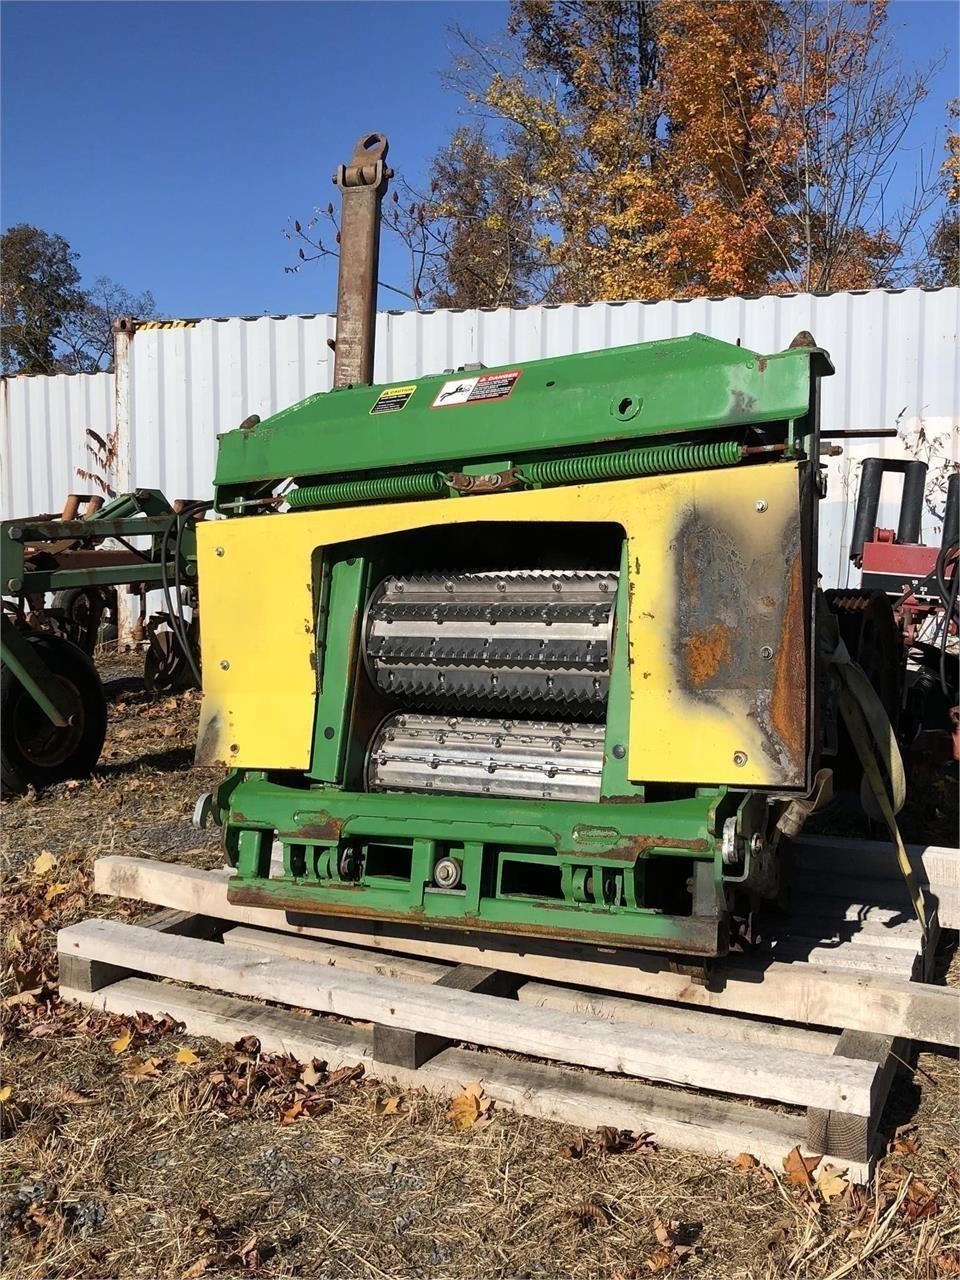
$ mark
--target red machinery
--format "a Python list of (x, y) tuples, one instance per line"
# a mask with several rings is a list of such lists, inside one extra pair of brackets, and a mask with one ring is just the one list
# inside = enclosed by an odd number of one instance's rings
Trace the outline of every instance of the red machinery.
[[(870, 458), (863, 462), (849, 558), (861, 569), (861, 591), (836, 593), (849, 598), (851, 607), (858, 597), (864, 610), (882, 594), (891, 604), (906, 655), (906, 669), (899, 700), (899, 726), (903, 745), (912, 755), (943, 759), (960, 758), (960, 710), (958, 706), (958, 657), (955, 642), (960, 629), (958, 625), (960, 473), (949, 476), (940, 547), (924, 545), (920, 540), (927, 469), (925, 462)], [(897, 530), (876, 527), (883, 479), (886, 473), (903, 474), (903, 490)]]

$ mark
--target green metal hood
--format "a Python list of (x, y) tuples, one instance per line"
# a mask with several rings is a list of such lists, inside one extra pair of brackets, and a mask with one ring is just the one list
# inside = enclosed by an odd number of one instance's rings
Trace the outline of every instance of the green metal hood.
[[(834, 372), (827, 355), (819, 349), (801, 346), (769, 357), (699, 334), (686, 337), (522, 363), (436, 375), (401, 383), (354, 387), (318, 394), (253, 426), (221, 435), (216, 472), (216, 486), (232, 486), (291, 477), (340, 477), (420, 464), (463, 464), (541, 455), (545, 452), (705, 430), (804, 418), (811, 404), (811, 379)], [(480, 391), (469, 388), (479, 378)]]

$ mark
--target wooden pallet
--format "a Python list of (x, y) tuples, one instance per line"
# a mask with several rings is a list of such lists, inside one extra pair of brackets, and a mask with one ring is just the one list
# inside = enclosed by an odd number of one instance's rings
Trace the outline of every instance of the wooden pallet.
[[(724, 962), (710, 987), (699, 985), (647, 954), (558, 945), (517, 952), (515, 944), (433, 930), (413, 932), (309, 917), (309, 925), (267, 910), (234, 907), (226, 901), (226, 874), (131, 858), (99, 859), (95, 871), (97, 891), (170, 908), (146, 927), (93, 919), (60, 932), (61, 991), (64, 997), (119, 1013), (169, 1013), (192, 1033), (230, 1042), (252, 1032), (266, 1049), (339, 1066), (358, 1062), (380, 1077), (445, 1095), (476, 1078), (500, 1105), (569, 1123), (653, 1132), (662, 1144), (731, 1157), (744, 1150), (775, 1165), (797, 1143), (866, 1179), (877, 1151), (878, 1122), (897, 1066), (914, 1038), (952, 1046), (960, 1045), (960, 991), (928, 984), (931, 959), (901, 886), (892, 878), (857, 879), (855, 893), (868, 907), (811, 888), (824, 880), (815, 869), (791, 931), (773, 935), (765, 955)], [(367, 1025), (331, 1020), (331, 1012)], [(454, 1047), (465, 1041), (481, 1050)]]

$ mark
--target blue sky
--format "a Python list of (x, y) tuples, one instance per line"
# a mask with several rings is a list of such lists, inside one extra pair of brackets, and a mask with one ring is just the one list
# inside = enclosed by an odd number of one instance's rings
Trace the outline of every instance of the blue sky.
[[(441, 86), (440, 73), (449, 64), (452, 24), (493, 38), (504, 26), (508, 5), (496, 2), (286, 2), (184, 2), (49, 3), (44, 0), (5, 0), (0, 11), (2, 74), (2, 182), (0, 208), (3, 226), (26, 221), (63, 235), (78, 252), (85, 282), (105, 273), (135, 292), (150, 288), (162, 315), (188, 316), (331, 311), (335, 301), (335, 265), (305, 267), (298, 276), (283, 273), (295, 255), (281, 228), (337, 195), (330, 176), (360, 134), (377, 128), (390, 136), (392, 164), (416, 183), (458, 121), (459, 99)], [(897, 0), (890, 13), (905, 60), (920, 64), (946, 51), (947, 59), (913, 128), (911, 147), (941, 147), (946, 100), (958, 94), (958, 5), (956, 0)], [(401, 251), (385, 240), (382, 278), (404, 281)], [(386, 293), (380, 306), (406, 305)]]

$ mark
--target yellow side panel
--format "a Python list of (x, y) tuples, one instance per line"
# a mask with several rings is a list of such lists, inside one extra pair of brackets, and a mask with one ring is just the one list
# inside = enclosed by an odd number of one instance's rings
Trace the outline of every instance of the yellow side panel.
[(631, 645), (630, 777), (636, 780), (746, 786), (803, 786), (807, 752), (807, 669), (803, 575), (801, 566), (798, 469), (785, 463), (717, 472), (694, 472), (641, 480), (643, 497), (633, 507), (630, 529)]
[[(741, 699), (714, 693), (693, 699), (686, 695), (670, 649), (679, 581), (671, 547), (683, 513), (705, 503), (735, 523), (747, 513), (759, 521), (753, 505), (761, 490), (769, 506), (766, 542), (779, 513), (796, 508), (797, 472), (792, 466), (778, 465), (723, 472), (708, 472), (488, 496), (403, 503), (210, 522), (197, 526), (205, 694), (196, 759), (202, 763), (221, 761), (240, 768), (309, 769), (315, 708), (313, 558), (317, 549), (352, 540), (435, 525), (489, 521), (614, 522), (626, 529), (629, 552), (631, 691), (629, 773), (636, 780), (760, 783), (781, 780), (761, 742), (762, 734), (745, 722)], [(742, 750), (747, 764), (735, 768), (732, 756)]]

